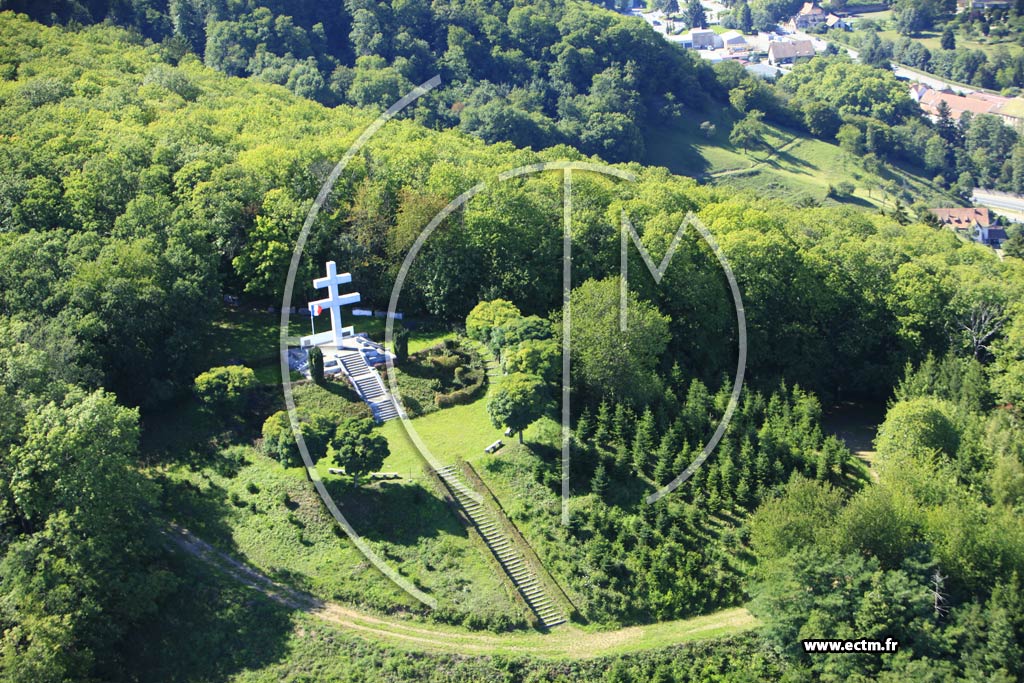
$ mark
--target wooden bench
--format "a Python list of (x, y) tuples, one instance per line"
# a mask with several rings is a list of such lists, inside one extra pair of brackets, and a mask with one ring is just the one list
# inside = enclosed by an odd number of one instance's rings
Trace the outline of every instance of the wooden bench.
[(511, 437), (514, 433), (512, 428), (510, 427), (504, 431), (504, 435), (507, 437)]
[(503, 446), (503, 442), (499, 439), (484, 449), (487, 454), (493, 453), (499, 449)]

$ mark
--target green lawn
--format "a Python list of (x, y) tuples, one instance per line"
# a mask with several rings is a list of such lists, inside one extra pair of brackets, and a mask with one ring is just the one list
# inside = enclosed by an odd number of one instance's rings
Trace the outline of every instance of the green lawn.
[(858, 13), (853, 17), (854, 25), (856, 25), (856, 21), (861, 20), (870, 20), (882, 25), (893, 17), (893, 10), (889, 9), (873, 12)]
[[(441, 462), (452, 463), (458, 459), (471, 460), (483, 453), (483, 449), (497, 439), (510, 440), (503, 436), (502, 430), (493, 426), (486, 411), (486, 398), (482, 398), (470, 404), (451, 407), (411, 420), (411, 424), (435, 457)], [(383, 434), (388, 438), (391, 454), (385, 462), (384, 470), (405, 472), (414, 469), (418, 471), (424, 462), (400, 420), (393, 420), (380, 427)]]
[[(982, 40), (966, 37), (959, 33), (956, 36), (956, 49), (966, 49), (983, 51), (991, 58), (999, 47), (1007, 49), (1012, 57), (1018, 54), (1022, 48), (1011, 36), (1001, 39), (992, 37)], [(942, 30), (920, 32), (917, 36), (911, 36), (913, 40), (920, 43), (933, 52), (941, 50), (941, 40)], [(895, 42), (904, 37), (893, 28), (878, 32), (879, 38)]]
[(933, 202), (954, 201), (926, 180), (903, 168), (886, 165), (881, 177), (867, 173), (859, 163), (834, 144), (808, 137), (796, 131), (769, 126), (766, 142), (773, 148), (745, 151), (729, 144), (728, 137), (734, 118), (726, 112), (717, 112), (706, 119), (716, 126), (716, 133), (709, 139), (699, 129), (699, 121), (695, 119), (670, 126), (655, 127), (648, 130), (646, 163), (668, 167), (674, 173), (692, 176), (714, 184), (750, 190), (762, 196), (793, 200), (808, 199), (824, 203), (830, 185), (835, 186), (842, 182), (852, 183), (856, 191), (843, 202), (870, 208), (891, 207), (892, 203), (883, 190), (887, 186), (894, 186), (905, 192), (912, 201), (919, 198)]
[(366, 484), (358, 488), (332, 477), (326, 482), (337, 504), (353, 526), (388, 563), (438, 600), (442, 609), (430, 612), (380, 574), (342, 533), (308, 481), (303, 468), (285, 468), (248, 446), (230, 446), (216, 453), (217, 460), (204, 467), (169, 465), (150, 471), (165, 484), (164, 514), (210, 543), (245, 560), (273, 578), (327, 600), (335, 600), (379, 612), (406, 611), (425, 614), (448, 623), (470, 622), (478, 627), (494, 624), (525, 624), (524, 615), (508, 594), (505, 584), (440, 496), (422, 481), (402, 480)]
[[(207, 344), (207, 356), (205, 360), (209, 367), (237, 362), (254, 368), (277, 362), (280, 330), (280, 314), (238, 309), (224, 307), (212, 326), (212, 332)], [(292, 316), (288, 332), (292, 335), (308, 334), (308, 324), (305, 320)]]

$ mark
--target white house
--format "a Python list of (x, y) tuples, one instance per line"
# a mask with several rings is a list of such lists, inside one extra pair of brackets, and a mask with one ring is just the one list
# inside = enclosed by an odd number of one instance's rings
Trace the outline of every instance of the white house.
[(721, 37), (712, 30), (704, 29), (692, 29), (689, 33), (690, 43), (693, 49), (699, 50), (706, 49), (716, 49), (724, 46)]

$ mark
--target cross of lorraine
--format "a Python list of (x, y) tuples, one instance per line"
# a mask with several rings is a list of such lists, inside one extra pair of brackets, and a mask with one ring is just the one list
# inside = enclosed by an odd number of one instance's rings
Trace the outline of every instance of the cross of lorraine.
[(340, 294), (339, 285), (350, 283), (353, 279), (349, 273), (337, 273), (336, 262), (328, 261), (326, 265), (326, 276), (314, 280), (313, 284), (316, 289), (327, 288), (327, 298), (308, 303), (313, 319), (326, 309), (330, 311), (332, 329), (326, 332), (316, 333), (301, 338), (300, 342), (301, 348), (307, 349), (316, 346), (332, 346), (340, 351), (344, 339), (355, 335), (353, 326), (343, 327), (341, 307), (361, 302), (359, 292)]

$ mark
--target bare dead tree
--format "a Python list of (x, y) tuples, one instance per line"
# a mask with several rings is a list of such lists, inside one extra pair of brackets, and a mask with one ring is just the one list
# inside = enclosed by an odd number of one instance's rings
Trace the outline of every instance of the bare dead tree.
[(940, 570), (936, 568), (932, 576), (931, 582), (932, 588), (930, 592), (933, 598), (933, 607), (936, 618), (942, 618), (948, 613), (949, 609), (946, 603), (948, 596), (943, 592), (944, 582), (948, 577), (942, 575)]
[(952, 324), (956, 334), (966, 341), (974, 358), (981, 360), (985, 354), (990, 353), (990, 344), (999, 335), (1008, 319), (1006, 308), (1004, 302), (990, 300), (986, 298), (975, 302), (966, 310), (956, 317)]

